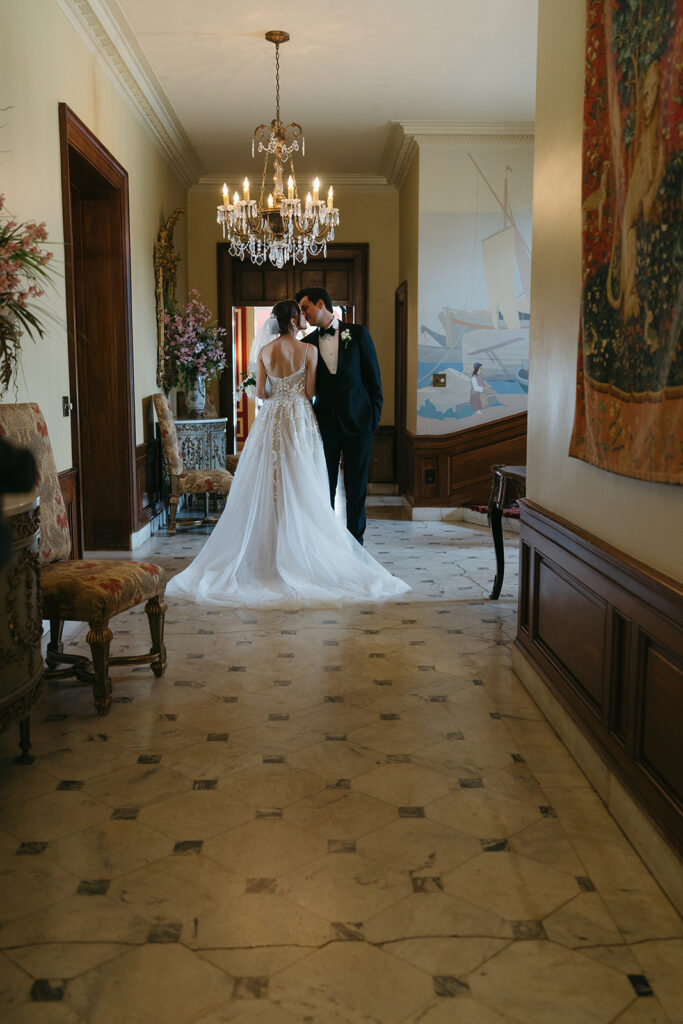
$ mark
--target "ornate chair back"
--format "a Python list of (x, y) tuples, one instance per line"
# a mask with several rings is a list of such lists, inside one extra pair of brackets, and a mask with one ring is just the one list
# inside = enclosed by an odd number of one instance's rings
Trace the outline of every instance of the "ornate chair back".
[(58, 475), (45, 421), (40, 409), (36, 403), (0, 404), (0, 434), (17, 446), (30, 449), (36, 460), (37, 468), (36, 486), (40, 497), (40, 521), (39, 562), (41, 566), (63, 559), (69, 558), (72, 546), (67, 514), (59, 483)]
[(179, 476), (183, 471), (183, 461), (176, 429), (170, 404), (165, 394), (157, 393), (152, 396), (156, 413), (160, 425), (161, 437), (170, 476)]

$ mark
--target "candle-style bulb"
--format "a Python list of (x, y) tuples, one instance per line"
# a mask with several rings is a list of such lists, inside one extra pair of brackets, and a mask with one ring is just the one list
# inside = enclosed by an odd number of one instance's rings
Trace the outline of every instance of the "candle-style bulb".
[(223, 202), (224, 207), (229, 205), (229, 191), (226, 183), (224, 183), (222, 188)]
[(293, 199), (294, 185), (294, 181), (291, 173), (288, 179), (288, 199)]
[(236, 190), (233, 198), (233, 202), (235, 205), (239, 203), (239, 194)]
[(273, 198), (272, 194), (268, 194), (267, 200), (268, 208), (271, 209), (273, 208)]
[(249, 201), (249, 180), (245, 177), (243, 184), (243, 192), (245, 201)]
[(320, 183), (318, 177), (316, 177), (313, 183), (313, 199), (317, 202), (319, 197), (319, 193)]
[(332, 211), (333, 205), (334, 195), (332, 186), (329, 187), (327, 198), (327, 208)]

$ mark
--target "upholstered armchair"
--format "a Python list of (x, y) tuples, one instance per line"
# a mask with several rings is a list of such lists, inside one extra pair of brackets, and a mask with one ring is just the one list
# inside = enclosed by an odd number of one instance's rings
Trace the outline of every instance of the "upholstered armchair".
[[(95, 707), (99, 715), (106, 715), (112, 702), (112, 682), (108, 672), (111, 665), (149, 663), (154, 676), (162, 676), (166, 666), (166, 653), (163, 637), (165, 609), (164, 592), (166, 580), (163, 570), (157, 564), (120, 560), (70, 559), (71, 543), (67, 516), (45, 421), (37, 404), (0, 404), (0, 435), (21, 447), (30, 449), (35, 457), (38, 471), (37, 488), (40, 498), (40, 532), (38, 556), (40, 571), (42, 617), (50, 621), (50, 639), (47, 650), (47, 679), (73, 676), (92, 685)], [(111, 618), (143, 602), (148, 619), (152, 641), (149, 653), (127, 656), (109, 657), (112, 635), (109, 625)], [(88, 622), (87, 640), (91, 651), (91, 661), (84, 656), (64, 653), (61, 637), (64, 621)]]
[(218, 493), (228, 495), (234, 474), (226, 469), (185, 470), (170, 403), (164, 394), (158, 393), (153, 395), (153, 401), (159, 424), (170, 481), (168, 533), (172, 535), (176, 533), (177, 526), (190, 525), (208, 521), (206, 516), (202, 519), (188, 519), (185, 523), (176, 520), (177, 508), (181, 495)]

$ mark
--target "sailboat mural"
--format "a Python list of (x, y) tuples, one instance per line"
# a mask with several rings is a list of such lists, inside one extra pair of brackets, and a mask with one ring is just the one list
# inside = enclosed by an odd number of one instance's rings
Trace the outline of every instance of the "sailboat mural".
[[(505, 164), (502, 198), (496, 191), (472, 155), (468, 154), (477, 174), (500, 208), (500, 227), (490, 232), (490, 218), (480, 218), (485, 224), (488, 219), (489, 233), (474, 239), (479, 251), (473, 258), (473, 267), (481, 277), (479, 295), (488, 297), (488, 308), (469, 309), (443, 305), (435, 318), (441, 329), (432, 328), (426, 323), (421, 323), (418, 347), (418, 380), (417, 401), (418, 433), (447, 433), (525, 411), (529, 377), (529, 308), (531, 251), (518, 226), (510, 203), (508, 181), (512, 166)], [(474, 210), (475, 224), (480, 220)]]

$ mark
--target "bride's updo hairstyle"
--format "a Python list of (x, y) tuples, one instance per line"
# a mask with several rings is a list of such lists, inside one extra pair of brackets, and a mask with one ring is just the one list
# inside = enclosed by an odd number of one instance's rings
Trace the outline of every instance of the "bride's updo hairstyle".
[(279, 329), (282, 334), (288, 334), (291, 325), (290, 322), (293, 318), (298, 322), (300, 314), (300, 308), (297, 302), (293, 300), (283, 300), (274, 306), (271, 313), (277, 320)]

